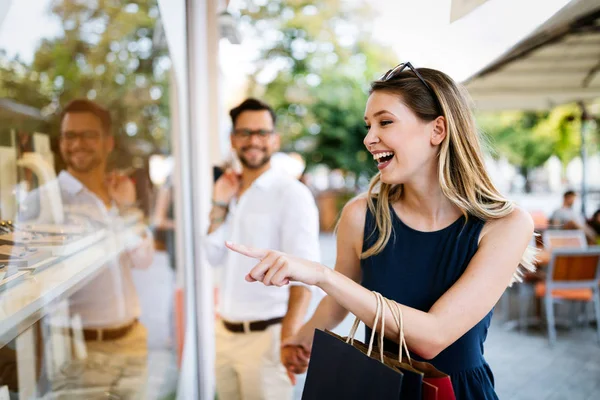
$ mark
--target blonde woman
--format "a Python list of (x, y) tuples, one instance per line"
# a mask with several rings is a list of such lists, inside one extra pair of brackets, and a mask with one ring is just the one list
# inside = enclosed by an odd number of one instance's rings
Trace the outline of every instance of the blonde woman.
[[(415, 353), (450, 375), (458, 399), (496, 399), (493, 376), (483, 356), (483, 347), (494, 306), (507, 286), (520, 275), (522, 269), (532, 269), (533, 251), (527, 248), (534, 230), (530, 215), (503, 197), (494, 186), (485, 169), (481, 147), (467, 95), (450, 77), (437, 70), (422, 68), (417, 70), (406, 62), (394, 68), (372, 84), (364, 116), (367, 132), (364, 142), (377, 164), (379, 172), (373, 179), (368, 193), (349, 202), (344, 208), (339, 223), (335, 269), (277, 252), (228, 243), (230, 249), (261, 260), (246, 276), (247, 281), (279, 286), (295, 281), (318, 286), (327, 293), (313, 316), (293, 338), (283, 344), (297, 347), (296, 357), (289, 370), (300, 374), (306, 367), (315, 329), (334, 329), (350, 311), (364, 321), (372, 321), (376, 311), (376, 299), (371, 291), (376, 291), (400, 304), (404, 317), (405, 333), (409, 348)], [(385, 323), (386, 349), (396, 352), (398, 333), (392, 314), (388, 309)]]

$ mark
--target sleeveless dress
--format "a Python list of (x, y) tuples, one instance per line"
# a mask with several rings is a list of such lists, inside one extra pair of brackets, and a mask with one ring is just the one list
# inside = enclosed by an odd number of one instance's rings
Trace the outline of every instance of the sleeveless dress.
[[(426, 312), (462, 275), (478, 247), (478, 238), (485, 222), (472, 216), (466, 219), (462, 216), (449, 226), (441, 230), (432, 232), (422, 232), (413, 229), (404, 224), (390, 206), (393, 222), (393, 232), (388, 243), (382, 252), (361, 261), (362, 281), (363, 286), (399, 303)], [(494, 390), (494, 379), (490, 368), (484, 358), (483, 344), (486, 338), (492, 315), (491, 311), (480, 322), (432, 360), (424, 360), (413, 353), (414, 358), (421, 361), (427, 361), (446, 374), (450, 375), (457, 400), (467, 399), (480, 400), (498, 398)], [(367, 207), (363, 245), (363, 251), (371, 247), (379, 237), (374, 216)], [(386, 338), (384, 349), (397, 354), (399, 345)], [(371, 331), (367, 326), (365, 338), (370, 338)]]

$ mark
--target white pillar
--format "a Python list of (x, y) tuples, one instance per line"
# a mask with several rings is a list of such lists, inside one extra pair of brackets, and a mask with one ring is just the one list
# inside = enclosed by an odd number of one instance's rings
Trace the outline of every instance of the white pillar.
[[(186, 0), (187, 34), (187, 75), (186, 88), (189, 110), (186, 129), (181, 137), (181, 152), (182, 178), (190, 185), (182, 194), (183, 209), (189, 211), (190, 218), (182, 221), (191, 234), (187, 235), (185, 244), (186, 260), (192, 259), (193, 269), (186, 277), (186, 287), (194, 285), (195, 290), (189, 295), (186, 289), (186, 305), (195, 306), (195, 331), (189, 330), (190, 337), (186, 337), (186, 344), (195, 338), (198, 374), (197, 379), (197, 392), (195, 397), (187, 397), (193, 393), (183, 393), (181, 398), (193, 398), (213, 400), (215, 391), (214, 366), (214, 310), (211, 269), (203, 256), (201, 241), (208, 227), (208, 216), (212, 186), (212, 176), (211, 161), (209, 154), (211, 141), (210, 137), (217, 134), (218, 120), (217, 72), (219, 32), (217, 22), (217, 7), (216, 0)], [(192, 324), (188, 319), (188, 326)]]
[(218, 38), (216, 0), (158, 0), (171, 56), (176, 84), (172, 86), (173, 143), (176, 213), (177, 260), (183, 267), (183, 278), (185, 294), (185, 317), (186, 321), (185, 344), (178, 391), (178, 399), (214, 399), (214, 318), (211, 271), (203, 256), (201, 242), (208, 225), (208, 214), (212, 187), (211, 152), (211, 135), (217, 135), (218, 118), (217, 61)]

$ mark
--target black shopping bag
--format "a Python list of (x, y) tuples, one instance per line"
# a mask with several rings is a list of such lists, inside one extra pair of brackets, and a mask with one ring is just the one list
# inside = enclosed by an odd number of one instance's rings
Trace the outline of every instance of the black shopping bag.
[[(432, 364), (416, 361), (411, 359), (407, 344), (404, 335), (404, 328), (402, 312), (399, 304), (382, 297), (379, 293), (374, 293), (382, 299), (380, 301), (387, 303), (388, 307), (391, 311), (399, 332), (399, 346), (398, 363), (402, 366), (410, 366), (411, 369), (422, 373), (422, 396), (423, 400), (456, 400), (450, 376), (436, 369)], [(380, 344), (383, 348), (383, 335), (380, 338)], [(405, 372), (405, 383), (404, 388), (407, 388), (406, 383), (408, 380)], [(406, 353), (406, 357), (401, 356), (403, 348)], [(384, 357), (393, 357), (392, 353), (388, 355)], [(382, 326), (382, 332), (384, 331)]]
[[(424, 378), (424, 374), (420, 371), (412, 366), (408, 363), (399, 361), (398, 356), (386, 351), (384, 354), (385, 364), (393, 368), (400, 370), (403, 374), (403, 378), (400, 398), (403, 400), (422, 400), (422, 387)], [(364, 353), (366, 354), (368, 350), (366, 345), (358, 341), (354, 340), (354, 346)], [(378, 354), (379, 348), (374, 347), (373, 352)]]
[(346, 341), (333, 333), (315, 330), (311, 355), (302, 400), (318, 400), (341, 399), (351, 400), (376, 399), (401, 399), (401, 393), (403, 378), (403, 373), (389, 364), (390, 360), (384, 357), (382, 338), (378, 359), (372, 354), (373, 342), (379, 321), (381, 324), (381, 332), (385, 332), (384, 299), (380, 294), (374, 292), (377, 300), (376, 314), (373, 325), (373, 330), (367, 351), (361, 351), (362, 343), (353, 340), (360, 321), (357, 317)]
[(397, 367), (403, 374), (403, 383), (401, 393), (401, 400), (422, 400), (423, 373), (413, 368), (405, 363), (398, 363)]
[(342, 399), (349, 400), (380, 399), (400, 399), (403, 376), (401, 372), (386, 365), (379, 360), (371, 357), (337, 337), (321, 330), (315, 330), (312, 351), (303, 393), (302, 400), (321, 400)]

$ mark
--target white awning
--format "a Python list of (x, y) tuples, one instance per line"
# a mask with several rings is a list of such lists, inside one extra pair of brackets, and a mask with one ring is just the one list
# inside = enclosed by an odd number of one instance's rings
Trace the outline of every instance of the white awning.
[(466, 85), (475, 102), (477, 110), (535, 110), (548, 109), (563, 103), (591, 100), (600, 97), (600, 3), (596, 0), (573, 0), (527, 37), (491, 64), (467, 80)]
[(483, 4), (490, 0), (452, 0), (451, 5), (451, 9), (450, 22), (454, 22), (463, 17), (467, 15)]

